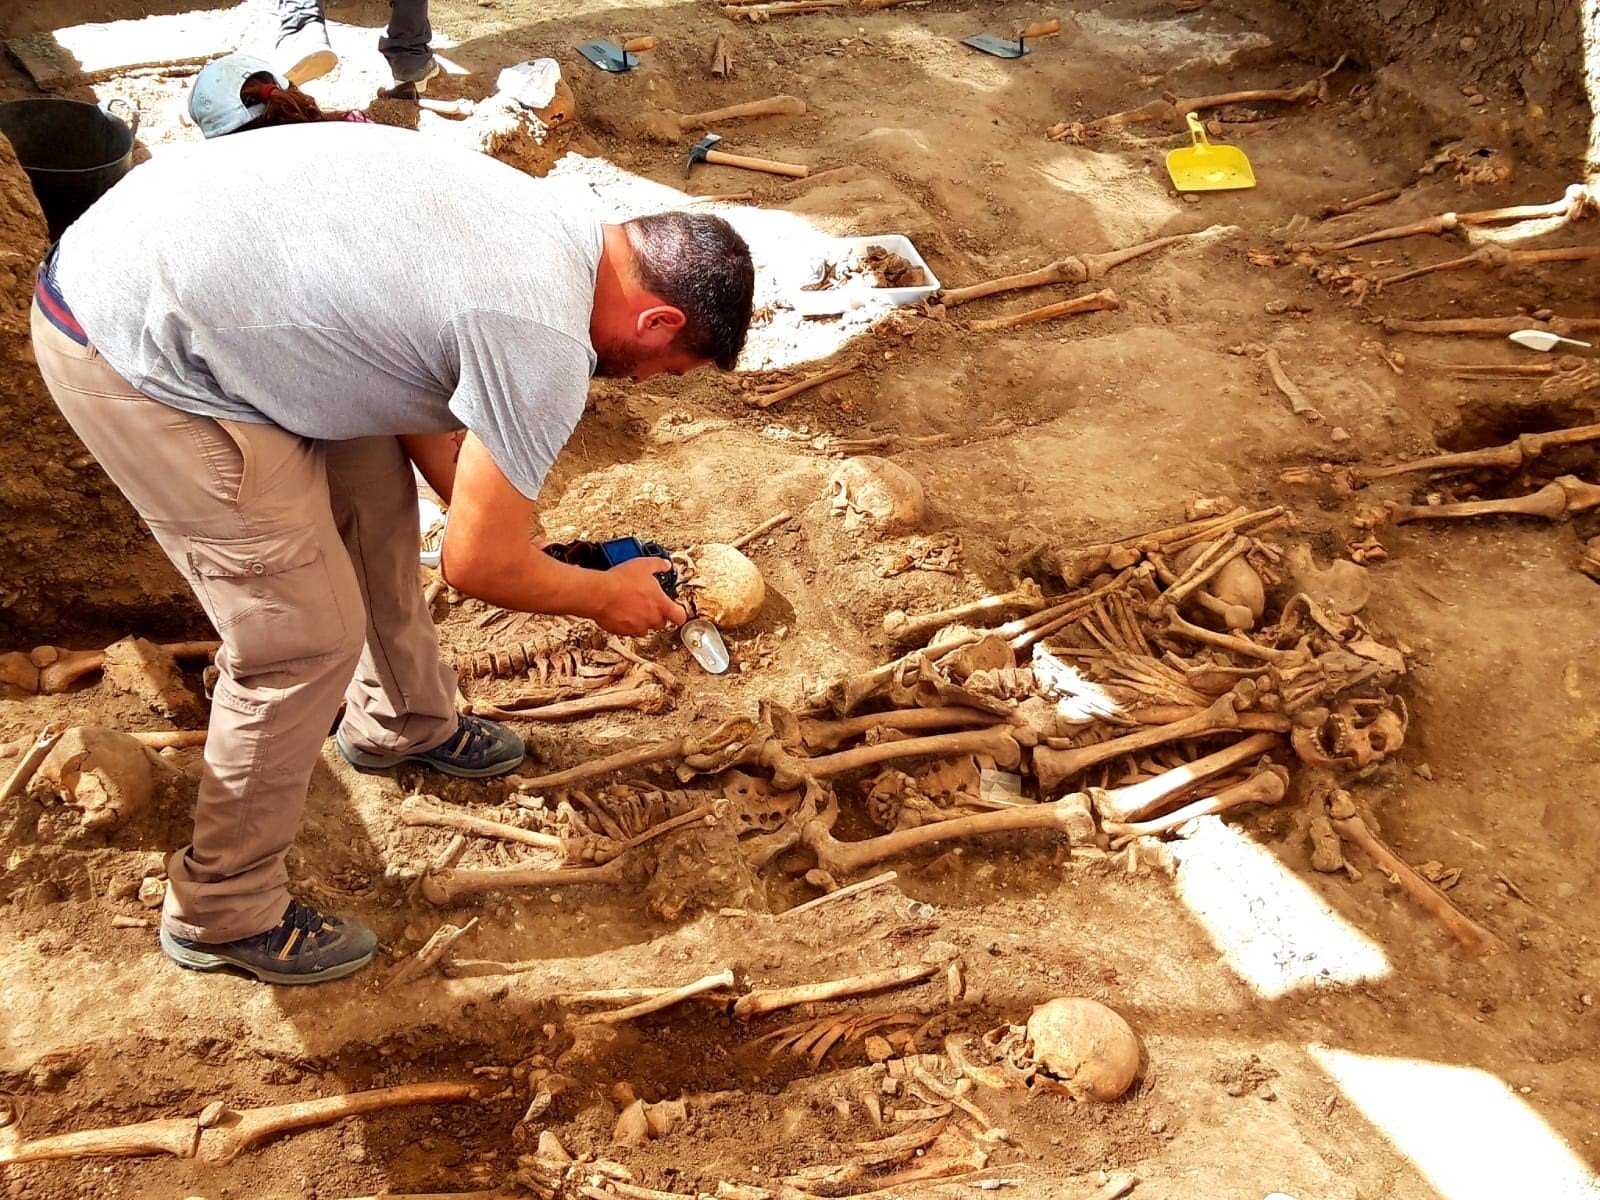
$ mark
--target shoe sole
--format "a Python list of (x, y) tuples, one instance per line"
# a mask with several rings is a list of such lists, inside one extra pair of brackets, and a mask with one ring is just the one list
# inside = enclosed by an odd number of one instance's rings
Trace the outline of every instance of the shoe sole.
[(159, 936), (160, 948), (169, 958), (180, 966), (190, 970), (209, 972), (230, 968), (244, 972), (263, 982), (280, 985), (309, 985), (339, 980), (356, 973), (370, 964), (377, 955), (376, 949), (362, 958), (326, 968), (313, 974), (281, 974), (213, 953), (181, 947), (172, 940), (166, 930), (162, 929)]
[(342, 755), (351, 765), (363, 770), (374, 771), (385, 770), (407, 764), (413, 764), (432, 769), (453, 777), (465, 779), (486, 779), (508, 774), (516, 770), (526, 758), (526, 753), (515, 760), (480, 768), (469, 768), (449, 766), (419, 755), (407, 756), (383, 756), (360, 751), (348, 745), (340, 735), (335, 737), (336, 744)]
[(330, 73), (338, 64), (338, 55), (332, 49), (317, 49), (283, 71), (284, 77), (297, 86), (313, 81)]

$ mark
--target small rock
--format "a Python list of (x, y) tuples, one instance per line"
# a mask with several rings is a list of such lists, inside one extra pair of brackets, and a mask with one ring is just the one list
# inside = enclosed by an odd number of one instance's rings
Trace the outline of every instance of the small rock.
[(1458, 45), (1460, 50), (1464, 52), (1469, 52), (1475, 48), (1476, 44), (1476, 38), (1471, 36), (1465, 36), (1460, 39)]
[(210, 1128), (216, 1124), (227, 1110), (225, 1104), (220, 1101), (213, 1101), (204, 1107), (197, 1118), (199, 1127), (203, 1129)]
[(890, 1043), (884, 1038), (874, 1035), (866, 1038), (864, 1044), (866, 1054), (870, 1062), (877, 1063), (885, 1062), (894, 1055), (894, 1050)]
[(1480, 93), (1467, 98), (1467, 105), (1473, 107), (1483, 106), (1486, 102), (1486, 97)]
[(612, 1138), (613, 1144), (627, 1146), (643, 1146), (649, 1138), (648, 1122), (643, 1101), (636, 1100), (622, 1111), (615, 1125)]
[(1183, 202), (1194, 205), (1200, 204), (1200, 198), (1198, 194), (1190, 192), (1183, 194)]
[(1351, 440), (1351, 436), (1349, 432), (1342, 427), (1336, 426), (1330, 430), (1330, 439), (1335, 443), (1344, 443)]
[(1419, 777), (1430, 782), (1434, 780), (1434, 774), (1428, 763), (1422, 763), (1417, 765), (1414, 769), (1415, 774)]
[(152, 909), (161, 907), (164, 902), (167, 886), (166, 881), (153, 876), (148, 876), (138, 886), (137, 897), (140, 903), (146, 907)]
[(1159, 1135), (1165, 1132), (1166, 1128), (1166, 1123), (1162, 1118), (1158, 1117), (1151, 1120), (1149, 1124), (1149, 1132), (1153, 1135)]

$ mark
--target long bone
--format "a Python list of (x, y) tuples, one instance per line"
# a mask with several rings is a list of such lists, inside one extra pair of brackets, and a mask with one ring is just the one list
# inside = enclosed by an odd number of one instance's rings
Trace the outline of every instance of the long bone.
[(1560, 200), (1544, 205), (1524, 205), (1462, 213), (1448, 212), (1413, 222), (1369, 232), (1336, 242), (1307, 244), (1293, 248), (1317, 253), (1337, 252), (1377, 242), (1422, 235), (1440, 235), (1465, 227), (1543, 219), (1564, 218), (1569, 221), (1581, 218), (1596, 209), (1596, 194), (1593, 185), (1575, 184), (1570, 186)]
[(724, 969), (683, 986), (663, 991), (658, 994), (622, 1008), (597, 1013), (581, 1018), (583, 1024), (610, 1025), (619, 1024), (658, 1012), (682, 1002), (711, 992), (724, 991), (735, 987), (736, 979), (732, 969)]
[(1042, 793), (1053, 792), (1058, 785), (1092, 767), (1124, 755), (1177, 741), (1201, 737), (1237, 729), (1239, 721), (1235, 698), (1231, 693), (1221, 697), (1210, 707), (1187, 719), (1070, 750), (1060, 750), (1045, 746), (1035, 747), (1033, 764)]
[(0, 787), (0, 806), (5, 806), (25, 789), (66, 730), (65, 726), (59, 723), (52, 722), (42, 726), (35, 738), (22, 753), (21, 759)]
[(1231, 809), (1251, 804), (1277, 805), (1287, 795), (1288, 771), (1281, 766), (1271, 765), (1243, 782), (1156, 818), (1135, 822), (1103, 821), (1101, 830), (1114, 839), (1126, 839), (1169, 832), (1201, 816), (1221, 814)]
[(830, 721), (806, 719), (799, 722), (800, 738), (806, 749), (813, 753), (832, 750), (844, 743), (878, 730), (933, 730), (992, 725), (1002, 720), (997, 715), (975, 709), (952, 707), (899, 709)]
[(1167, 630), (1203, 644), (1231, 651), (1245, 657), (1256, 658), (1274, 665), (1285, 666), (1297, 664), (1307, 659), (1307, 653), (1299, 649), (1281, 650), (1263, 646), (1249, 638), (1216, 632), (1189, 622), (1176, 611), (1168, 611), (1167, 616)]
[(735, 1002), (731, 1011), (736, 1018), (747, 1019), (791, 1007), (865, 995), (922, 982), (944, 971), (944, 962), (886, 969), (852, 977), (811, 984), (749, 992)]
[(1071, 826), (1081, 819), (1084, 798), (1076, 795), (1057, 802), (1018, 806), (934, 823), (853, 842), (842, 842), (832, 837), (831, 828), (837, 816), (837, 806), (830, 800), (826, 811), (805, 816), (800, 841), (816, 855), (820, 867), (831, 874), (851, 873), (922, 847), (945, 841), (992, 834), (1044, 829), (1067, 835)]
[(460, 869), (452, 867), (430, 868), (420, 879), (420, 893), (430, 904), (445, 905), (464, 895), (495, 889), (619, 884), (624, 882), (627, 852), (668, 833), (706, 819), (715, 812), (714, 804), (693, 809), (661, 822), (635, 837), (622, 842), (615, 849), (615, 856), (602, 865), (593, 867)]
[(1069, 563), (1062, 563), (1062, 575), (1067, 586), (1073, 586), (1111, 566), (1125, 566), (1150, 552), (1164, 549), (1173, 553), (1204, 541), (1210, 541), (1230, 532), (1258, 532), (1285, 515), (1286, 511), (1281, 505), (1255, 511), (1239, 508), (1221, 517), (1203, 519), (1147, 532), (1116, 541), (1095, 544), (1072, 551)]
[(1347, 794), (1336, 793), (1328, 806), (1331, 825), (1342, 838), (1361, 849), (1418, 904), (1441, 922), (1469, 954), (1480, 956), (1499, 953), (1507, 949), (1501, 939), (1458, 909), (1438, 888), (1424, 878), (1375, 835), (1360, 817)]
[(1411, 320), (1385, 317), (1381, 325), (1385, 332), (1430, 335), (1452, 335), (1502, 337), (1521, 330), (1545, 330), (1563, 335), (1600, 331), (1600, 318), (1568, 318), (1553, 316), (1546, 319), (1519, 315), (1508, 317), (1496, 317)]
[(1225, 235), (1239, 232), (1236, 226), (1214, 225), (1203, 230), (1160, 238), (1134, 246), (1102, 253), (1066, 257), (1034, 271), (1001, 277), (959, 288), (944, 289), (938, 296), (938, 301), (949, 307), (996, 294), (1045, 286), (1077, 284), (1100, 279), (1113, 269), (1125, 263), (1191, 239)]
[(1435, 273), (1467, 269), (1490, 269), (1495, 270), (1535, 266), (1550, 263), (1589, 261), (1600, 256), (1600, 245), (1513, 250), (1493, 244), (1482, 247), (1471, 254), (1379, 278), (1380, 286), (1390, 287)]
[[(35, 648), (28, 656), (38, 671), (37, 691), (41, 694), (59, 694), (85, 675), (101, 669), (106, 663), (106, 650), (81, 651), (65, 650), (51, 646)], [(158, 649), (176, 659), (211, 657), (220, 647), (222, 643), (214, 641), (174, 643), (159, 645)]]
[(1120, 309), (1123, 303), (1112, 290), (1107, 289), (1007, 316), (969, 322), (969, 328), (975, 332), (988, 332), (1034, 324), (1065, 316)]
[(850, 363), (808, 376), (798, 381), (783, 385), (775, 385), (758, 389), (756, 393), (746, 398), (746, 404), (756, 408), (767, 409), (812, 389), (848, 376), (858, 370), (860, 363)]
[[(1348, 56), (1342, 56), (1332, 69), (1295, 88), (1256, 89), (1189, 98), (1183, 98), (1169, 92), (1161, 98), (1134, 109), (1126, 110), (1088, 122), (1084, 128), (1090, 130), (1125, 127), (1131, 125), (1154, 122), (1164, 122), (1181, 126), (1187, 113), (1236, 104), (1274, 102), (1295, 104), (1318, 102), (1326, 98), (1328, 78), (1340, 69)], [(1066, 122), (1051, 128), (1048, 135), (1052, 140), (1059, 140), (1071, 132), (1072, 126)]]
[(1090, 797), (1098, 814), (1105, 823), (1140, 821), (1203, 781), (1250, 762), (1284, 745), (1282, 736), (1271, 733), (1257, 733), (1223, 749), (1139, 783), (1111, 790), (1091, 789)]
[(935, 756), (941, 757), (975, 754), (992, 756), (1001, 769), (1013, 770), (1021, 763), (1021, 752), (1012, 730), (1005, 726), (976, 730), (965, 730), (885, 742), (811, 758), (792, 755), (775, 738), (768, 743), (761, 756), (761, 763), (772, 771), (774, 784), (781, 789), (795, 787), (809, 780), (820, 779), (883, 762), (912, 757)]
[(173, 1118), (111, 1128), (84, 1130), (0, 1147), (0, 1164), (94, 1157), (121, 1157), (163, 1154), (215, 1163), (229, 1163), (242, 1152), (277, 1134), (326, 1124), (367, 1113), (416, 1105), (461, 1102), (483, 1098), (483, 1086), (478, 1083), (426, 1083), (400, 1086), (237, 1111), (226, 1110), (215, 1123), (203, 1129), (198, 1118)]
[(1358, 468), (1355, 473), (1360, 480), (1371, 481), (1412, 473), (1481, 468), (1492, 469), (1512, 469), (1540, 456), (1549, 448), (1580, 444), (1600, 440), (1600, 423), (1540, 433), (1527, 433), (1503, 445), (1471, 451), (1437, 455), (1379, 468)]
[(1540, 490), (1525, 496), (1506, 499), (1417, 506), (1390, 503), (1386, 506), (1393, 522), (1399, 524), (1422, 520), (1448, 520), (1500, 515), (1531, 516), (1553, 521), (1600, 506), (1600, 486), (1587, 483), (1572, 476), (1561, 476)]
[(664, 711), (668, 703), (667, 691), (659, 683), (651, 682), (634, 686), (599, 692), (576, 699), (547, 704), (527, 709), (505, 709), (483, 701), (468, 701), (463, 710), (469, 714), (500, 720), (564, 721), (615, 710), (631, 709), (650, 714)]
[(577, 783), (622, 770), (690, 756), (715, 753), (747, 738), (754, 727), (749, 720), (735, 720), (724, 724), (703, 737), (681, 736), (648, 746), (624, 751), (588, 761), (567, 769), (536, 777), (519, 779), (516, 784), (517, 791), (523, 796), (568, 788)]
[(972, 618), (995, 616), (1014, 609), (1020, 609), (1031, 613), (1061, 603), (1061, 597), (1046, 598), (1034, 580), (1026, 580), (1013, 591), (991, 595), (934, 613), (913, 615), (899, 609), (889, 612), (883, 619), (883, 631), (896, 642), (922, 639), (947, 625), (967, 621)]
[(545, 849), (560, 851), (563, 847), (563, 840), (558, 836), (521, 828), (507, 823), (477, 816), (441, 805), (431, 797), (414, 795), (406, 798), (400, 809), (400, 819), (405, 825), (437, 827), (478, 836), (516, 842)]

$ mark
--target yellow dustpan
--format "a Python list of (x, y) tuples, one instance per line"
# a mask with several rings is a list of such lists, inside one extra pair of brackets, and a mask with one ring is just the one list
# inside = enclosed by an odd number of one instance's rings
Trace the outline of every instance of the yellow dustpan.
[(1169, 174), (1177, 190), (1181, 192), (1253, 188), (1256, 182), (1250, 162), (1238, 147), (1210, 144), (1197, 114), (1191, 112), (1185, 115), (1194, 145), (1169, 151), (1166, 161)]

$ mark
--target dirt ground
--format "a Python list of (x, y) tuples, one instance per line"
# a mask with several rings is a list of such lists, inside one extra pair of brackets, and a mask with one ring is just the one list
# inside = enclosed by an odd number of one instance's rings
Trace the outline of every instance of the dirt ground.
[[(982, 1175), (1018, 1197), (1084, 1197), (1119, 1172), (1138, 1176), (1136, 1195), (1355, 1200), (1600, 1195), (1600, 905), (1600, 667), (1596, 584), (1576, 567), (1597, 517), (1380, 526), (1366, 619), (1406, 649), (1410, 728), (1404, 749), (1350, 786), (1403, 859), (1461, 870), (1449, 897), (1507, 943), (1507, 952), (1476, 960), (1359, 854), (1360, 881), (1315, 871), (1297, 803), (1203, 826), (1174, 845), (1171, 873), (1054, 835), (1016, 834), (903, 856), (894, 885), (791, 917), (782, 910), (818, 894), (791, 855), (751, 878), (710, 832), (665, 838), (648, 877), (609, 886), (526, 889), (434, 908), (412, 886), (450, 837), (399, 821), (401, 800), (421, 790), (485, 816), (516, 817), (507, 785), (354, 773), (329, 742), (291, 863), (297, 893), (377, 927), (387, 952), (375, 971), (319, 989), (276, 989), (168, 965), (136, 890), (185, 839), (199, 751), (166, 752), (186, 772), (140, 820), (84, 834), (36, 795), (0, 811), (1, 1114), (27, 1137), (432, 1080), (481, 1079), (492, 1099), (372, 1115), (271, 1140), (228, 1164), (158, 1157), (0, 1166), (0, 1195), (45, 1200), (75, 1196), (317, 1198), (524, 1188), (517, 1161), (547, 1129), (572, 1153), (624, 1163), (640, 1186), (689, 1195), (729, 1183), (763, 1188), (879, 1136), (860, 1098), (896, 1085), (853, 1041), (815, 1069), (756, 1040), (807, 1011), (744, 1021), (699, 1001), (626, 1025), (588, 1054), (572, 1055), (567, 993), (594, 988), (673, 986), (731, 966), (754, 986), (789, 985), (959, 955), (967, 990), (952, 1001), (942, 979), (835, 1009), (916, 1014), (920, 1050), (1018, 1021), (1051, 996), (1091, 996), (1124, 1014), (1143, 1044), (1135, 1087), (1108, 1105), (980, 1087), (972, 1096), (1007, 1133)], [(799, 708), (816, 680), (870, 668), (897, 654), (880, 627), (888, 610), (929, 611), (1014, 585), (1027, 547), (1069, 548), (1181, 522), (1195, 497), (1289, 507), (1299, 526), (1276, 540), (1346, 557), (1372, 505), (1523, 495), (1564, 472), (1594, 479), (1595, 452), (1575, 447), (1511, 472), (1404, 476), (1351, 493), (1330, 473), (1287, 484), (1283, 471), (1320, 463), (1375, 465), (1591, 421), (1600, 391), (1577, 359), (1552, 378), (1458, 379), (1442, 364), (1551, 363), (1497, 339), (1387, 333), (1381, 320), (1520, 314), (1600, 319), (1600, 275), (1583, 262), (1511, 271), (1459, 270), (1365, 291), (1358, 279), (1468, 254), (1464, 237), (1414, 237), (1306, 259), (1287, 249), (1449, 212), (1555, 200), (1577, 177), (1588, 113), (1571, 101), (1528, 108), (1449, 73), (1345, 63), (1317, 106), (1250, 104), (1224, 111), (1258, 175), (1255, 190), (1179, 197), (1162, 166), (1183, 135), (1157, 124), (1049, 141), (1046, 130), (1178, 95), (1299, 86), (1335, 64), (1298, 57), (1303, 17), (1262, 0), (1218, 0), (1185, 15), (1163, 0), (1114, 0), (1061, 11), (1064, 31), (1014, 62), (973, 54), (957, 38), (1015, 29), (1042, 14), (1028, 5), (933, 3), (733, 22), (705, 3), (639, 7), (435, 0), (437, 47), (453, 69), (429, 95), (485, 99), (503, 65), (553, 55), (578, 98), (575, 122), (549, 133), (371, 103), (372, 115), (589, 184), (610, 212), (632, 213), (749, 191), (723, 211), (752, 241), (762, 313), (740, 374), (597, 385), (542, 502), (549, 536), (641, 534), (675, 547), (732, 539), (784, 510), (795, 517), (747, 547), (769, 588), (761, 617), (728, 635), (737, 669), (711, 678), (665, 639), (636, 647), (684, 680), (671, 711), (529, 726), (530, 775), (753, 712), (763, 699)], [(947, 288), (1214, 225), (1233, 227), (1119, 267), (1100, 280), (964, 304), (801, 319), (787, 301), (831, 235), (904, 233)], [(829, 499), (836, 438), (877, 438), (926, 488), (929, 516), (917, 534), (890, 539), (845, 524)], [(685, 145), (636, 136), (642, 112), (705, 110), (778, 92), (803, 97), (807, 114), (719, 127), (737, 152), (809, 165), (804, 181), (704, 165), (684, 184)], [(0, 690), (0, 740), (27, 739), (47, 720), (145, 730), (173, 725), (93, 677), (59, 697)], [(329, 106), (367, 108), (382, 78), (376, 3), (331, 6), (342, 67), (310, 89)], [(103, 79), (91, 91), (140, 103), (142, 154), (198, 138), (179, 118), (190, 76), (182, 67)], [(456, 658), (548, 629), (442, 592), (434, 607)], [(445, 975), (380, 991), (388, 967), (447, 921), (476, 919)], [(111, 630), (63, 616), (35, 639), (95, 647), (120, 634), (204, 633), (178, 602), (164, 600), (145, 627)], [(688, 1100), (688, 1120), (645, 1146), (611, 1145), (617, 1114), (633, 1097)], [(1108, 286), (1121, 308), (1008, 330), (967, 325)], [(580, 40), (648, 35), (659, 43), (628, 76), (594, 72), (571, 48)], [(10, 15), (6, 36), (138, 13), (73, 0)], [(765, 370), (786, 381), (842, 361), (856, 372), (765, 410), (748, 403)], [(1294, 415), (1261, 360), (1270, 346), (1322, 421)], [(221, 51), (252, 35), (252, 13), (221, 9), (184, 18), (218, 23)], [(572, 1086), (522, 1124), (536, 1080), (559, 1060)], [(1400, 197), (1323, 224), (1318, 208), (1389, 188)], [(1592, 243), (1583, 224), (1506, 244), (1512, 249)], [(967, 1196), (976, 1178), (896, 1187), (895, 1195)], [(521, 849), (474, 841), (462, 865), (506, 865)], [(736, 69), (723, 80), (705, 70), (715, 36), (727, 34)], [(0, 98), (35, 94), (8, 61)], [(950, 571), (917, 567), (939, 546), (957, 548)], [(473, 697), (510, 695), (513, 684), (472, 682)]]

